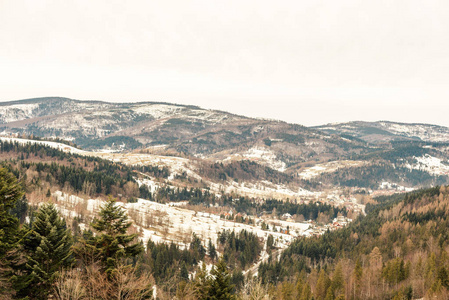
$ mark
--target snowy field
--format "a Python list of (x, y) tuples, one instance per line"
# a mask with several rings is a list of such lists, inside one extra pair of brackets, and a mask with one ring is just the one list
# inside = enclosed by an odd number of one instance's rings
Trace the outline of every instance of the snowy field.
[(244, 159), (251, 160), (270, 167), (283, 173), (286, 169), (286, 164), (283, 162), (277, 159), (275, 154), (270, 150), (266, 148), (262, 147), (254, 147), (249, 149), (245, 152), (241, 154), (234, 154), (230, 156), (223, 160), (223, 162), (233, 160), (242, 160)]
[(314, 177), (318, 176), (323, 173), (328, 173), (336, 171), (339, 169), (362, 166), (368, 163), (361, 161), (340, 160), (342, 161), (334, 161), (326, 163), (320, 164), (318, 164), (312, 167), (304, 169), (300, 174), (299, 172), (299, 176), (304, 179), (310, 179)]
[[(190, 242), (193, 233), (195, 233), (202, 241), (205, 246), (210, 238), (215, 245), (218, 237), (218, 232), (225, 230), (229, 230), (239, 232), (243, 229), (253, 233), (266, 242), (267, 237), (271, 234), (275, 238), (276, 246), (282, 249), (287, 247), (295, 237), (308, 234), (310, 223), (301, 223), (289, 222), (281, 220), (274, 220), (254, 218), (255, 225), (263, 221), (270, 226), (271, 230), (275, 225), (277, 232), (262, 230), (260, 226), (238, 223), (222, 219), (217, 215), (199, 211), (195, 211), (183, 208), (175, 205), (163, 204), (139, 198), (137, 203), (126, 203), (118, 202), (118, 204), (124, 208), (135, 225), (140, 235), (140, 239), (146, 244), (149, 239), (157, 243), (168, 243), (173, 242), (177, 244), (181, 247), (186, 247)], [(104, 202), (99, 199), (85, 199), (59, 191), (55, 191), (52, 195), (56, 201), (58, 208), (62, 214), (68, 217), (77, 217), (83, 220), (91, 220), (99, 211)], [(290, 234), (283, 233), (279, 232), (281, 228), (285, 230), (288, 226), (290, 230)], [(81, 227), (85, 228), (86, 224), (81, 224)]]
[(417, 161), (414, 165), (408, 164), (405, 166), (412, 169), (420, 170), (428, 172), (433, 175), (449, 175), (449, 164), (448, 162), (444, 163), (441, 159), (426, 154), (421, 157), (415, 157), (413, 158)]

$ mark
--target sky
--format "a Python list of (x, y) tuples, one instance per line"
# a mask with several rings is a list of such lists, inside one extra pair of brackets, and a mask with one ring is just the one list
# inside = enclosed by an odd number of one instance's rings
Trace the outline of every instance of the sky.
[(247, 116), (276, 119), (310, 126), (329, 123), (362, 120), (370, 121), (383, 120), (428, 123), (449, 126), (449, 0), (380, 0), (372, 1), (342, 0), (248, 1), (242, 0), (212, 1), (90, 0), (86, 1), (0, 0), (0, 101), (5, 101), (47, 96), (59, 96), (83, 100), (99, 100), (119, 102), (158, 101), (197, 105), (206, 108), (223, 110)]

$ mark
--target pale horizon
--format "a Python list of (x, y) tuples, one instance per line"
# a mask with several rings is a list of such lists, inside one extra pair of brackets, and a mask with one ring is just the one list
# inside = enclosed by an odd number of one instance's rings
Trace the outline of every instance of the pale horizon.
[(160, 2), (136, 1), (124, 3), (120, 1), (14, 1), (0, 0), (0, 66), (0, 102), (56, 95), (73, 99), (118, 102), (155, 101), (199, 106), (208, 109), (216, 109), (246, 116), (279, 120), (309, 126), (340, 122), (385, 120), (394, 122), (435, 124), (449, 127), (449, 1), (374, 1), (342, 0), (337, 2), (311, 1), (287, 1), (279, 3), (268, 1), (230, 1), (223, 3), (204, 1), (168, 1)]

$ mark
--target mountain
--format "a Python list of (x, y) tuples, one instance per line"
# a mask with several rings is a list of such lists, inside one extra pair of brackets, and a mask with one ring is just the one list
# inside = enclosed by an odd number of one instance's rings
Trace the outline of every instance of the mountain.
[[(404, 190), (449, 183), (449, 129), (441, 126), (422, 124), (407, 124), (388, 122), (357, 122), (325, 125), (312, 128), (280, 121), (250, 118), (216, 110), (208, 110), (193, 106), (157, 102), (115, 103), (96, 101), (84, 101), (55, 97), (47, 97), (0, 103), (0, 130), (3, 136), (19, 135), (68, 140), (98, 156), (98, 151), (115, 151), (120, 153), (101, 154), (105, 158), (130, 164), (152, 164), (155, 160), (164, 161), (174, 177), (186, 176), (192, 180), (224, 184), (229, 188), (238, 182), (240, 191), (249, 188), (244, 186), (249, 181), (263, 185), (258, 192), (268, 188), (263, 182), (270, 181), (272, 185), (268, 190), (283, 190), (278, 184), (288, 184), (296, 196), (302, 194), (302, 190), (297, 194), (298, 188), (319, 191), (343, 187), (354, 189), (387, 190)], [(253, 164), (239, 163), (250, 160)], [(270, 168), (264, 170), (260, 165)]]
[(449, 128), (442, 126), (426, 124), (410, 123), (401, 123), (385, 121), (372, 122), (354, 121), (354, 122), (331, 124), (324, 125), (313, 127), (314, 128), (330, 134), (336, 134), (342, 136), (349, 136), (360, 139), (369, 143), (378, 145), (396, 141), (419, 141), (437, 143), (448, 143), (449, 139)]
[(111, 103), (96, 101), (82, 101), (52, 97), (0, 103), (0, 129), (4, 134), (13, 133), (46, 137), (54, 137), (73, 141), (81, 147), (92, 150), (105, 149), (120, 149), (131, 150), (136, 148), (181, 153), (193, 156), (218, 160), (246, 158), (259, 158), (266, 163), (272, 163), (276, 169), (283, 170), (297, 164), (313, 160), (319, 161), (339, 158), (371, 151), (364, 142), (345, 139), (302, 126), (278, 121), (255, 119), (214, 110), (206, 110), (195, 106), (150, 102), (128, 103)]
[[(387, 122), (359, 122), (310, 128), (278, 121), (262, 120), (191, 106), (163, 103), (111, 103), (96, 101), (81, 101), (62, 98), (39, 98), (1, 104), (0, 166), (12, 172), (25, 188), (25, 195), (11, 211), (24, 224), (33, 218), (33, 212), (42, 202), (53, 201), (77, 240), (88, 234), (87, 230), (107, 197), (116, 198), (132, 222), (131, 232), (137, 233), (147, 250), (135, 258), (140, 274), (151, 274), (162, 298), (172, 299), (187, 285), (194, 274), (201, 274), (200, 262), (205, 262), (210, 270), (218, 252), (232, 272), (232, 281), (242, 293), (245, 275), (257, 274), (262, 294), (284, 299), (358, 299), (410, 299), (425, 298), (446, 299), (449, 294), (448, 226), (449, 188), (443, 185), (449, 183), (449, 146), (444, 127), (421, 124), (402, 124)], [(344, 126), (352, 126), (352, 131), (343, 131)], [(429, 185), (431, 189), (412, 191)], [(400, 191), (392, 196), (378, 196)], [(85, 149), (76, 148), (74, 142)]]

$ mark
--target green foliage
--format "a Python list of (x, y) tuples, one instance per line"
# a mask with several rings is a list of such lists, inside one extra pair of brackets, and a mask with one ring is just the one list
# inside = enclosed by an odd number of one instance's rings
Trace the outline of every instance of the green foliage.
[(43, 204), (36, 213), (34, 221), (31, 227), (23, 241), (23, 252), (25, 253), (26, 261), (14, 281), (19, 296), (27, 296), (33, 299), (45, 299), (52, 291), (52, 287), (58, 277), (61, 270), (71, 268), (74, 262), (74, 259), (71, 248), (73, 243), (71, 233), (66, 224), (59, 214), (54, 205), (50, 204)]
[(208, 247), (208, 254), (210, 258), (214, 261), (217, 256), (217, 252), (215, 247), (211, 240), (209, 238)]
[(128, 221), (128, 217), (125, 212), (116, 202), (114, 198), (109, 198), (101, 208), (99, 215), (91, 224), (92, 228), (98, 233), (95, 236), (91, 235), (85, 242), (87, 248), (92, 249), (93, 253), (99, 260), (105, 272), (110, 276), (114, 271), (118, 263), (127, 258), (134, 257), (143, 251), (143, 246), (137, 242), (133, 243), (138, 234), (127, 234), (128, 229), (132, 223)]
[(258, 257), (262, 249), (262, 245), (257, 236), (254, 234), (245, 230), (241, 230), (237, 235), (234, 231), (225, 230), (218, 233), (218, 238), (217, 243), (223, 247), (223, 260), (228, 264), (232, 266), (237, 266), (243, 269), (247, 266), (255, 261)]
[(16, 258), (11, 252), (17, 249), (19, 237), (19, 219), (14, 215), (13, 211), (16, 206), (18, 201), (22, 199), (23, 193), (22, 189), (13, 174), (11, 174), (6, 168), (0, 168), (0, 295), (5, 291), (2, 282), (6, 281), (10, 274), (10, 262)]
[(141, 147), (142, 143), (138, 142), (138, 141), (131, 137), (125, 136), (113, 136), (111, 137), (107, 137), (103, 139), (94, 139), (84, 138), (86, 139), (80, 138), (76, 139), (77, 143), (83, 146), (87, 149), (100, 149), (105, 147), (109, 147), (113, 149), (120, 149), (120, 145), (125, 145), (125, 149), (135, 149)]
[(234, 286), (231, 283), (231, 277), (229, 274), (225, 261), (221, 258), (216, 265), (212, 268), (211, 273), (211, 277), (208, 296), (207, 299), (227, 300), (236, 299), (233, 293)]
[(397, 284), (407, 278), (409, 274), (409, 268), (405, 265), (404, 260), (400, 258), (396, 258), (387, 262), (382, 271), (382, 275), (388, 283), (393, 284)]
[(194, 233), (193, 233), (191, 242), (189, 248), (192, 252), (194, 256), (195, 260), (195, 264), (196, 263), (201, 260), (203, 260), (206, 253), (206, 250), (202, 244), (200, 238)]
[(266, 248), (268, 252), (270, 252), (275, 248), (274, 245), (274, 238), (272, 234), (269, 234), (267, 238), (266, 244)]
[(219, 259), (216, 265), (212, 267), (210, 274), (207, 274), (205, 263), (199, 271), (193, 283), (195, 290), (195, 295), (197, 299), (218, 300), (232, 300), (237, 298), (234, 294), (234, 286), (232, 283), (232, 279), (225, 262), (223, 259)]
[[(447, 231), (449, 224), (449, 187), (436, 187), (405, 194), (377, 198), (378, 204), (367, 207), (367, 215), (359, 218), (343, 229), (327, 232), (318, 237), (297, 239), (282, 253), (279, 260), (272, 259), (260, 264), (258, 273), (263, 282), (281, 285), (286, 281), (299, 277), (302, 271), (310, 271), (318, 266), (322, 268), (319, 276), (312, 276), (309, 283), (317, 288), (308, 296), (317, 299), (338, 299), (346, 295), (358, 300), (368, 293), (374, 298), (383, 298), (406, 299), (427, 297), (444, 298), (449, 288), (448, 270), (449, 266), (448, 251), (449, 242)], [(333, 269), (331, 284), (326, 280), (325, 271)], [(301, 293), (305, 293), (303, 287)]]
[(139, 260), (142, 265), (143, 269), (147, 269), (151, 272), (157, 283), (162, 285), (166, 282), (174, 279), (181, 280), (188, 280), (188, 272), (196, 263), (195, 255), (192, 251), (185, 249), (181, 250), (178, 246), (173, 243), (169, 244), (159, 243), (161, 244), (156, 244), (149, 239), (147, 247), (146, 253), (138, 257)]
[(15, 205), (13, 209), (11, 209), (11, 214), (12, 214), (18, 218), (20, 223), (22, 224), (26, 221), (25, 220), (28, 210), (28, 201), (26, 197), (24, 196), (18, 200)]
[(19, 223), (17, 219), (11, 212), (15, 207), (17, 202), (22, 198), (23, 192), (14, 175), (4, 168), (0, 168), (0, 259), (3, 259), (7, 252), (13, 249), (17, 240), (17, 234)]

